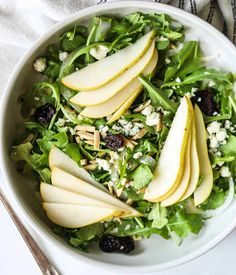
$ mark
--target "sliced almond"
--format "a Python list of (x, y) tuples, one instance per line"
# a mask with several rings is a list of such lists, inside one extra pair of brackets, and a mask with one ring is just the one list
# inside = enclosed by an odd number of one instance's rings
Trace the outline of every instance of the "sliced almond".
[(85, 131), (77, 131), (77, 135), (81, 138), (83, 139), (90, 140), (94, 141), (94, 135)]
[(89, 170), (94, 170), (98, 167), (97, 166), (96, 164), (90, 164), (83, 166), (84, 169)]
[(75, 139), (78, 144), (81, 143), (81, 140), (79, 136), (76, 136)]
[(133, 149), (135, 147), (133, 143), (128, 139), (124, 137), (124, 142), (125, 146), (130, 148)]
[(138, 107), (133, 110), (133, 112), (137, 112), (135, 113), (140, 112), (143, 110), (149, 105), (151, 104), (151, 100), (150, 99), (148, 100), (143, 104), (139, 105)]
[(95, 130), (94, 135), (94, 148), (95, 150), (99, 150), (100, 144), (100, 135), (99, 131)]
[(76, 131), (81, 131), (94, 132), (95, 131), (95, 127), (94, 126), (86, 125), (77, 125), (75, 128)]
[(92, 140), (85, 140), (84, 142), (90, 145), (93, 145), (94, 147), (94, 141)]
[(132, 199), (128, 199), (125, 203), (129, 205), (132, 205), (133, 204), (133, 200)]
[(140, 130), (136, 135), (132, 137), (132, 140), (137, 140), (143, 137), (147, 132), (148, 131), (144, 128)]
[(80, 162), (81, 166), (87, 165), (87, 159), (81, 159)]
[(120, 197), (124, 188), (124, 187), (120, 188), (116, 190), (117, 197)]

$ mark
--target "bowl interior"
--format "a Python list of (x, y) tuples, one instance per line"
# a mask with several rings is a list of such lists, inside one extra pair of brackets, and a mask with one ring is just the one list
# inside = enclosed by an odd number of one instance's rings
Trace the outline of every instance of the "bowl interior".
[[(50, 225), (44, 214), (38, 201), (35, 197), (35, 188), (36, 184), (19, 174), (16, 170), (15, 164), (9, 158), (9, 153), (14, 137), (18, 135), (22, 128), (22, 122), (19, 105), (17, 101), (18, 96), (28, 89), (37, 80), (38, 76), (32, 69), (32, 62), (39, 55), (45, 52), (47, 45), (56, 42), (61, 34), (76, 22), (83, 24), (87, 24), (89, 19), (95, 15), (123, 15), (135, 11), (148, 12), (164, 12), (170, 15), (186, 26), (186, 39), (200, 40), (202, 48), (206, 56), (218, 56), (207, 65), (229, 71), (236, 71), (236, 51), (229, 41), (207, 24), (193, 16), (176, 9), (168, 6), (153, 3), (135, 2), (122, 2), (103, 5), (88, 9), (72, 16), (69, 20), (56, 26), (45, 36), (36, 43), (23, 59), (20, 63), (8, 86), (5, 95), (2, 113), (2, 150), (3, 170), (11, 192), (19, 204), (22, 208), (25, 215), (30, 222), (42, 235), (46, 236), (51, 240), (55, 239), (67, 246), (69, 246), (51, 232)], [(235, 215), (236, 209), (236, 202), (233, 202), (224, 214), (210, 220), (198, 236), (192, 235), (185, 239), (182, 245), (178, 246), (172, 241), (166, 241), (157, 236), (150, 238), (139, 243), (135, 252), (129, 256), (119, 255), (105, 254), (95, 249), (89, 254), (85, 254), (78, 252), (74, 253), (70, 246), (69, 250), (78, 257), (82, 254), (83, 257), (93, 259), (100, 262), (119, 266), (123, 269), (129, 268), (130, 271), (138, 270), (140, 272), (169, 267), (190, 259), (204, 252), (222, 239), (228, 233), (231, 231), (236, 223)]]

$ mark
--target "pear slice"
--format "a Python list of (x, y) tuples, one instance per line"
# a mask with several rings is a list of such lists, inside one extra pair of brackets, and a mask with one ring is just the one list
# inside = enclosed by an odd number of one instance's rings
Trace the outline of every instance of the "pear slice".
[(105, 192), (74, 176), (68, 173), (57, 167), (53, 167), (52, 169), (51, 178), (52, 184), (63, 189), (83, 195), (98, 200), (105, 202), (105, 203), (110, 204), (116, 207), (120, 208), (129, 213), (130, 214), (124, 215), (128, 217), (135, 216), (141, 216), (142, 214), (123, 202), (117, 199), (111, 195)]
[(181, 200), (182, 201), (186, 199), (192, 195), (196, 188), (198, 183), (199, 177), (199, 162), (197, 149), (196, 140), (196, 132), (195, 119), (193, 118), (192, 122), (191, 141), (191, 155), (190, 159), (191, 167), (191, 174), (188, 188), (186, 192)]
[(183, 174), (184, 164), (184, 158), (186, 150), (190, 128), (191, 126), (192, 111), (191, 107), (192, 107), (190, 100), (186, 97), (184, 97), (181, 102), (177, 110), (167, 137), (159, 158), (157, 165), (154, 171), (154, 177), (153, 179), (147, 188), (144, 197), (146, 200), (155, 202), (164, 200), (168, 197), (175, 191), (179, 184), (181, 180)]
[(119, 216), (119, 212), (112, 209), (93, 206), (78, 205), (72, 204), (50, 203), (43, 203), (43, 207), (49, 219), (56, 224), (68, 228), (77, 228), (81, 227), (106, 220)]
[[(103, 103), (93, 106), (87, 107), (79, 114), (86, 117), (95, 118), (99, 118), (104, 117), (110, 115), (116, 111), (119, 108), (133, 95), (140, 92), (142, 87), (141, 82), (137, 79), (135, 79), (132, 81), (126, 86), (116, 94), (108, 100)], [(147, 75), (151, 73), (155, 68), (157, 63), (158, 55), (157, 57), (157, 52), (155, 49), (153, 56), (151, 60), (145, 68), (143, 72), (143, 75)]]
[[(155, 45), (154, 40), (151, 46), (142, 58), (133, 66), (122, 74), (117, 77), (112, 81), (101, 87), (97, 89), (86, 91), (81, 91), (69, 100), (74, 104), (84, 106), (92, 106), (100, 104), (107, 101), (123, 89), (127, 85), (133, 81), (145, 68), (151, 60), (154, 53), (154, 49)], [(98, 77), (94, 73), (95, 78)], [(115, 63), (113, 66), (116, 67)]]
[(79, 167), (77, 163), (62, 151), (56, 147), (54, 146), (53, 146), (50, 151), (49, 156), (49, 165), (50, 169), (51, 169), (55, 166), (60, 168), (73, 175), (82, 179), (83, 180), (88, 182), (98, 188), (106, 192), (108, 192), (106, 188), (94, 180), (87, 171), (83, 168)]
[(44, 183), (42, 182), (40, 185), (40, 193), (42, 198), (44, 202), (57, 203), (75, 204), (80, 205), (85, 205), (90, 206), (107, 208), (115, 210), (116, 210), (121, 213), (120, 214), (125, 212), (127, 214), (124, 209), (115, 206), (104, 202), (99, 200), (94, 199), (80, 194), (76, 193), (57, 187), (50, 184)]
[(187, 189), (189, 184), (190, 176), (191, 172), (190, 159), (190, 155), (191, 137), (191, 129), (189, 132), (188, 142), (185, 154), (184, 169), (183, 173), (182, 178), (177, 188), (174, 192), (174, 193), (169, 196), (169, 197), (162, 201), (161, 200), (161, 205), (162, 207), (166, 207), (174, 204), (181, 200), (181, 199), (186, 192)]
[(139, 94), (142, 90), (142, 87), (141, 87), (136, 90), (138, 91), (135, 91), (135, 93), (131, 95), (123, 105), (114, 113), (107, 123), (108, 124), (110, 124), (118, 119), (127, 111), (134, 101)]
[(196, 188), (195, 192), (194, 193), (194, 202), (195, 206), (196, 206), (202, 203), (207, 199), (211, 192), (213, 185), (213, 174), (208, 154), (207, 141), (205, 125), (201, 111), (197, 105), (195, 105), (194, 111), (196, 127), (196, 131), (197, 149), (199, 159), (200, 171), (200, 177), (202, 178), (200, 186)]
[(127, 70), (140, 60), (144, 55), (151, 44), (155, 36), (155, 32), (151, 31), (142, 37), (133, 44), (121, 50), (116, 53), (105, 58), (101, 60), (91, 64), (67, 76), (62, 79), (62, 83), (66, 86), (72, 89), (77, 90), (89, 90), (96, 89), (104, 85), (117, 77)]

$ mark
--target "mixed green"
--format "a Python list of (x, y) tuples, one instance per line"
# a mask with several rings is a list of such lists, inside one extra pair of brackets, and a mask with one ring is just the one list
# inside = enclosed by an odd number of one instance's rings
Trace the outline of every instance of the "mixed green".
[[(229, 193), (229, 180), (236, 177), (236, 99), (233, 91), (234, 75), (211, 68), (207, 68), (198, 41), (185, 41), (183, 26), (165, 14), (149, 14), (133, 13), (121, 18), (108, 16), (94, 17), (88, 27), (78, 25), (61, 36), (58, 44), (49, 45), (44, 56), (38, 58), (33, 67), (44, 76), (44, 81), (36, 83), (20, 97), (22, 115), (25, 119), (25, 133), (16, 140), (11, 153), (11, 158), (18, 163), (19, 171), (38, 182), (43, 181), (50, 184), (50, 171), (48, 163), (49, 151), (53, 145), (60, 149), (80, 165), (92, 163), (93, 167), (89, 172), (93, 178), (116, 196), (142, 213), (142, 217), (115, 219), (90, 225), (82, 228), (72, 229), (54, 226), (53, 231), (61, 236), (73, 246), (87, 252), (90, 244), (107, 234), (118, 236), (131, 236), (135, 239), (147, 238), (154, 234), (160, 235), (166, 239), (172, 238), (179, 244), (183, 238), (191, 233), (198, 234), (203, 227), (208, 211), (223, 205)], [(144, 88), (126, 113), (116, 121), (108, 125), (109, 118), (92, 119), (80, 116), (82, 107), (70, 103), (69, 99), (78, 92), (64, 86), (61, 82), (61, 78), (97, 60), (91, 54), (91, 50), (100, 45), (107, 47), (108, 56), (131, 44), (153, 28), (156, 33), (156, 47), (158, 51), (158, 62), (155, 72), (148, 76), (139, 78)], [(180, 100), (186, 94), (194, 104), (198, 104), (203, 113), (208, 135), (208, 149), (214, 175), (214, 187), (208, 199), (198, 207), (194, 206), (192, 197), (186, 200), (165, 208), (158, 203), (151, 203), (143, 199), (144, 191), (153, 178), (153, 171), (164, 143)], [(79, 125), (93, 125), (102, 135), (99, 150), (82, 139), (77, 140), (75, 127)], [(105, 139), (107, 134), (123, 136), (127, 142), (120, 148), (113, 149), (106, 144)], [(147, 120), (155, 121), (155, 114), (160, 114), (161, 126), (158, 130), (156, 124)], [(144, 135), (134, 141), (133, 137), (144, 128)]]

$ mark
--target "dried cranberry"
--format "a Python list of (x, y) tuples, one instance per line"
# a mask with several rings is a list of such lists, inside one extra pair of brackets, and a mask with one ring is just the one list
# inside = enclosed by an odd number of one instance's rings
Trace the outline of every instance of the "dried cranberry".
[(108, 134), (104, 139), (106, 147), (113, 149), (117, 149), (123, 147), (124, 145), (124, 137), (120, 134)]
[(135, 246), (134, 241), (132, 237), (121, 237), (110, 235), (105, 235), (100, 239), (99, 246), (102, 251), (110, 253), (111, 252), (117, 252), (126, 254), (133, 250), (134, 250)]
[(37, 108), (34, 115), (35, 120), (39, 122), (41, 124), (45, 125), (49, 124), (52, 118), (56, 111), (54, 106), (50, 104), (46, 104), (42, 106)]
[(201, 110), (205, 115), (212, 116), (214, 113), (219, 111), (219, 109), (216, 102), (215, 101), (214, 97), (215, 93), (213, 90), (209, 89), (208, 90), (198, 91), (195, 95), (195, 96), (191, 98), (192, 102), (197, 104)]

